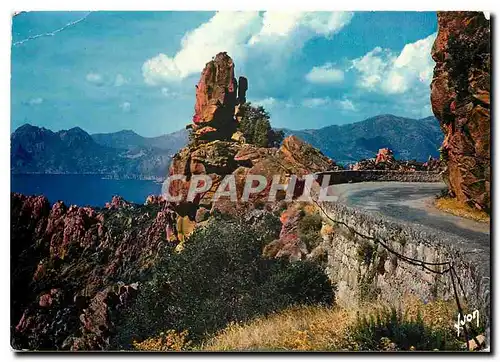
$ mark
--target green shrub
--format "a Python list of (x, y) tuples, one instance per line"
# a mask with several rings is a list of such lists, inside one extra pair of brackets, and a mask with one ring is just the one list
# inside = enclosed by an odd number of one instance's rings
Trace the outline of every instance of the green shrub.
[(369, 266), (371, 263), (376, 251), (376, 247), (370, 242), (363, 239), (359, 244), (357, 250), (357, 254), (358, 260), (359, 262)]
[(188, 330), (190, 338), (195, 342), (212, 333), (225, 327), (228, 323), (246, 321), (258, 315), (265, 315), (295, 304), (330, 303), (333, 299), (333, 290), (327, 277), (320, 268), (309, 262), (300, 262), (290, 263), (284, 260), (265, 259), (261, 255), (265, 237), (251, 227), (249, 223), (235, 220), (215, 219), (205, 227), (196, 229), (185, 244), (185, 248), (181, 253), (165, 256), (163, 263), (157, 268), (153, 280), (142, 286), (134, 304), (130, 306), (117, 326), (118, 334), (114, 342), (115, 348), (130, 348), (133, 339), (140, 341), (170, 329), (178, 331)]
[(250, 223), (253, 230), (259, 237), (262, 241), (262, 245), (266, 245), (278, 238), (281, 230), (282, 226), (279, 215), (275, 214), (271, 212), (264, 212), (263, 210), (262, 214), (254, 218), (247, 219), (242, 222), (246, 223)]
[(420, 313), (413, 319), (407, 318), (399, 311), (393, 308), (384, 310), (366, 317), (358, 317), (357, 321), (354, 326), (350, 329), (349, 336), (352, 344), (356, 345), (358, 350), (366, 350), (370, 351), (379, 350), (418, 350), (422, 351), (443, 350), (460, 350), (461, 342), (456, 338), (456, 334), (451, 328), (445, 327), (441, 328), (431, 327), (425, 324)]
[(239, 111), (242, 117), (239, 125), (239, 129), (243, 134), (247, 143), (256, 145), (260, 147), (279, 147), (284, 137), (284, 132), (280, 130), (273, 130), (269, 121), (270, 117), (269, 113), (261, 106), (255, 107), (248, 102), (241, 105)]
[(322, 238), (320, 233), (322, 226), (322, 220), (320, 214), (307, 214), (299, 221), (298, 228), (298, 235), (301, 240), (305, 243), (309, 251), (313, 249), (321, 242)]

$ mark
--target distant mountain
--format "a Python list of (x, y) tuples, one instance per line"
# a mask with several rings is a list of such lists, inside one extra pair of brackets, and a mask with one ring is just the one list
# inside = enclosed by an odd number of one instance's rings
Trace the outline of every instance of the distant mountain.
[(83, 174), (98, 174), (116, 178), (161, 178), (166, 176), (173, 151), (164, 144), (162, 148), (153, 147), (146, 145), (137, 145), (126, 148), (114, 148), (97, 143), (92, 136), (78, 127), (57, 132), (27, 124), (18, 128), (11, 136), (11, 173)]
[(105, 146), (120, 149), (133, 149), (138, 147), (155, 148), (166, 150), (172, 150), (175, 152), (186, 145), (188, 140), (188, 131), (184, 129), (178, 131), (156, 137), (144, 137), (139, 135), (131, 130), (124, 130), (113, 133), (102, 133), (92, 134), (92, 138), (98, 143)]
[[(125, 130), (113, 133), (89, 134), (78, 127), (57, 132), (27, 124), (18, 128), (11, 136), (11, 169), (13, 173), (49, 173), (99, 174), (117, 178), (162, 178), (166, 176), (172, 155), (187, 144), (188, 132), (183, 130), (155, 137), (143, 137), (130, 130)], [(381, 115), (355, 123), (343, 125), (333, 125), (319, 129), (293, 130), (284, 129), (286, 136), (294, 134), (319, 149), (338, 163), (344, 164), (356, 162), (361, 159), (374, 157), (379, 148), (388, 147), (392, 149), (397, 159), (425, 161), (429, 155), (437, 158), (443, 137), (438, 121), (432, 117), (417, 120), (389, 115)]]
[(443, 140), (443, 135), (438, 122), (433, 116), (421, 119), (414, 119), (399, 117), (392, 115), (380, 115), (360, 122), (349, 124), (328, 126), (320, 129), (300, 130), (299, 131), (284, 129), (286, 135), (294, 134), (311, 144), (339, 163), (351, 163), (361, 159), (374, 157), (378, 149), (385, 147), (391, 148), (394, 152), (396, 158), (401, 159), (423, 161), (427, 160), (428, 156), (438, 157), (441, 144)]

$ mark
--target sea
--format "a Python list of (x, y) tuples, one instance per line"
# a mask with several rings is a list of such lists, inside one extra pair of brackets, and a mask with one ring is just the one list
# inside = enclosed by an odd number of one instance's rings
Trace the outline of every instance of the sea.
[(99, 175), (59, 175), (37, 174), (30, 174), (28, 175), (11, 175), (11, 191), (21, 193), (27, 195), (44, 195), (52, 204), (60, 200), (69, 205), (100, 207), (104, 207), (105, 203), (110, 201), (115, 194), (121, 196), (126, 200), (130, 202), (142, 204), (144, 203), (148, 195), (160, 195), (162, 186), (160, 181), (146, 180), (122, 180), (108, 179)]

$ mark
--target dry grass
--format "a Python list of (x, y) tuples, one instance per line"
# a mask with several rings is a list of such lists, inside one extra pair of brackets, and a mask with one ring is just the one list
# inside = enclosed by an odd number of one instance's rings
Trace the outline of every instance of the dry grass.
[(149, 338), (141, 342), (134, 341), (133, 344), (134, 349), (139, 351), (160, 352), (166, 352), (187, 350), (191, 348), (191, 343), (188, 339), (188, 332), (186, 331), (179, 333), (173, 330), (169, 330), (165, 333), (162, 333), (158, 336)]
[[(268, 350), (277, 351), (325, 351), (356, 350), (357, 346), (349, 337), (349, 330), (358, 321), (358, 316), (362, 317), (375, 314), (389, 306), (378, 304), (349, 309), (307, 306), (291, 308), (265, 318), (259, 318), (243, 325), (233, 324), (205, 343), (200, 349), (211, 351), (244, 351), (255, 350), (264, 351)], [(425, 304), (415, 299), (409, 299), (404, 303), (405, 319), (414, 320), (419, 313), (427, 326), (440, 328), (447, 326), (451, 328), (456, 314), (454, 303), (439, 301)]]
[[(434, 328), (452, 327), (455, 320), (456, 322), (457, 314), (457, 307), (454, 301), (448, 301), (438, 300), (424, 304), (418, 298), (407, 298), (404, 303), (404, 309), (407, 319), (415, 319), (419, 313), (424, 321), (425, 325)], [(464, 302), (462, 300), (462, 306), (465, 306)]]
[(340, 342), (347, 327), (356, 320), (356, 311), (318, 307), (294, 307), (265, 318), (259, 318), (245, 325), (234, 324), (230, 325), (218, 335), (207, 342), (202, 349), (211, 351), (252, 350), (329, 350)]
[(482, 211), (467, 205), (460, 202), (454, 198), (444, 197), (436, 199), (435, 204), (436, 208), (454, 215), (470, 219), (481, 222), (488, 223), (490, 222), (490, 217), (486, 212)]

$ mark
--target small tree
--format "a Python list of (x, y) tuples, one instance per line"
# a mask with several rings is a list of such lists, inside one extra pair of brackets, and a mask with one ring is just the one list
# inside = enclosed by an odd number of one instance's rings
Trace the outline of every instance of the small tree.
[(260, 147), (267, 147), (268, 145), (268, 134), (270, 129), (270, 125), (268, 120), (264, 118), (260, 118), (262, 119), (257, 119), (253, 125), (253, 144), (254, 144)]
[(285, 134), (283, 130), (275, 130), (271, 129), (269, 132), (268, 142), (268, 146), (271, 147), (279, 147), (284, 138)]
[(271, 126), (269, 113), (261, 106), (255, 107), (249, 102), (240, 105), (240, 111), (242, 118), (239, 127), (239, 129), (243, 134), (247, 143), (254, 144), (260, 147), (277, 147), (283, 139), (284, 135), (283, 131), (274, 131)]

